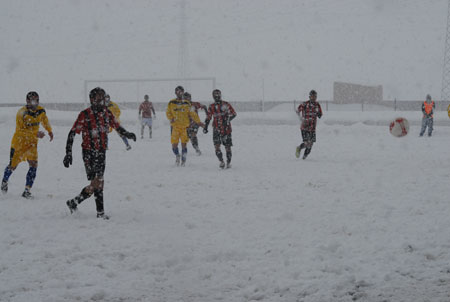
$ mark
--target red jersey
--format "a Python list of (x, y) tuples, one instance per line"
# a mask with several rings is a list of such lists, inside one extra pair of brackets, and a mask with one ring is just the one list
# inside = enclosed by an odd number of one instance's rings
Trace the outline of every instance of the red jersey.
[(110, 127), (116, 129), (120, 126), (111, 111), (106, 108), (98, 112), (94, 112), (91, 108), (87, 108), (79, 114), (71, 130), (78, 134), (82, 133), (82, 149), (89, 150), (93, 150), (106, 151), (108, 144), (108, 135)]
[(228, 102), (224, 101), (219, 101), (221, 102), (210, 104), (207, 112), (207, 116), (205, 121), (209, 121), (214, 117), (212, 125), (215, 130), (220, 132), (223, 135), (232, 133), (231, 123), (230, 125), (230, 120), (236, 116), (236, 113), (234, 109)]
[(302, 119), (301, 130), (311, 131), (315, 131), (317, 122), (317, 118), (320, 118), (322, 115), (322, 110), (320, 105), (317, 101), (313, 101), (309, 100), (305, 102), (301, 104), (300, 104), (297, 110), (298, 114), (301, 114)]
[(155, 113), (155, 111), (152, 102), (148, 101), (144, 101), (144, 102), (140, 104), (139, 109), (139, 114), (140, 116), (142, 111), (142, 117), (145, 118), (151, 118), (152, 116), (152, 111), (154, 115)]

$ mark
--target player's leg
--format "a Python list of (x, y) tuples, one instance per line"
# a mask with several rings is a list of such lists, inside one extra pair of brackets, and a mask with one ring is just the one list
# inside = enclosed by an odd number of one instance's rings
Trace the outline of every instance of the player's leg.
[(429, 118), (428, 127), (428, 136), (432, 136), (433, 128), (433, 118)]
[(24, 191), (22, 195), (22, 197), (27, 198), (27, 199), (32, 198), (32, 195), (30, 191), (34, 183), (36, 176), (37, 172), (38, 162), (37, 160), (28, 160), (29, 165), (29, 169), (26, 176), (26, 182)]
[(226, 168), (231, 168), (232, 150), (231, 152), (232, 141), (231, 132), (230, 134), (223, 136), (222, 141), (225, 147), (227, 160)]
[(423, 136), (423, 135), (425, 132), (427, 125), (427, 120), (424, 116), (422, 119), (422, 123), (420, 132), (419, 136)]
[(8, 181), (13, 172), (16, 168), (19, 162), (17, 157), (19, 156), (16, 153), (14, 148), (10, 148), (10, 160), (9, 164), (5, 168), (2, 180), (1, 186), (1, 190), (3, 193), (7, 193), (8, 189)]
[(179, 165), (180, 163), (180, 157), (181, 159), (179, 152), (178, 145), (180, 138), (180, 133), (179, 128), (175, 127), (172, 127), (171, 132), (171, 138), (172, 150), (176, 158), (176, 165)]
[(182, 149), (181, 161), (181, 165), (184, 166), (187, 159), (187, 144), (189, 140), (188, 133), (187, 135), (187, 130), (185, 127), (185, 130), (180, 132), (180, 137)]
[(94, 151), (88, 150), (82, 150), (82, 155), (86, 173), (87, 178), (90, 182), (90, 184), (82, 189), (82, 191), (77, 196), (72, 199), (68, 200), (66, 203), (71, 213), (75, 212), (77, 210), (77, 206), (83, 201), (89, 198), (93, 194), (94, 190), (94, 180), (96, 175), (95, 172), (95, 156)]

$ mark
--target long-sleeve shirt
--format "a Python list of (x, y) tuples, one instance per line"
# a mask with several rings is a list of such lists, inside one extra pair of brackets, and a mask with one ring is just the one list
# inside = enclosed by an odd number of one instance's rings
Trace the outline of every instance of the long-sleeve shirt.
[(171, 126), (174, 127), (187, 128), (190, 124), (190, 118), (196, 123), (201, 123), (197, 113), (195, 111), (191, 111), (191, 102), (184, 100), (172, 99), (169, 103), (166, 112), (167, 119), (171, 121)]
[(108, 144), (108, 138), (109, 128), (113, 128), (116, 129), (120, 127), (119, 123), (116, 119), (111, 111), (106, 108), (95, 113), (91, 108), (87, 108), (79, 114), (71, 130), (71, 132), (78, 134), (82, 133), (82, 149), (89, 150), (93, 150), (106, 151)]
[(41, 122), (47, 132), (53, 132), (47, 116), (45, 110), (42, 106), (38, 106), (35, 110), (31, 110), (24, 106), (17, 112), (16, 119), (16, 129), (12, 141), (12, 145), (23, 144), (36, 144), (38, 139), (37, 136)]

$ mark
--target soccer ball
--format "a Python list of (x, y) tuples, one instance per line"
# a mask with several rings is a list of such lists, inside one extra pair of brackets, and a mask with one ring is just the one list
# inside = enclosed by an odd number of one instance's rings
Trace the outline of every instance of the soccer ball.
[(402, 137), (407, 135), (409, 131), (409, 123), (407, 119), (406, 118), (398, 117), (397, 116), (390, 124), (390, 125), (389, 129), (391, 134), (396, 137)]

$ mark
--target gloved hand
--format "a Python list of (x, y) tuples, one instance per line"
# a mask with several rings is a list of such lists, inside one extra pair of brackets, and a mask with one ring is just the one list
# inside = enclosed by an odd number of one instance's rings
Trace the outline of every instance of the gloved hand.
[(64, 166), (67, 168), (72, 164), (72, 154), (70, 153), (66, 153), (66, 154), (63, 161)]
[(207, 127), (204, 127), (203, 132), (205, 134), (209, 133), (208, 132), (208, 131)]
[(136, 136), (135, 134), (131, 132), (127, 132), (125, 135), (126, 138), (131, 139), (134, 141), (136, 141)]

